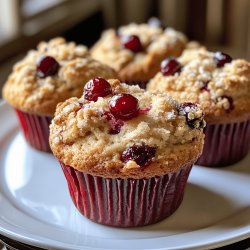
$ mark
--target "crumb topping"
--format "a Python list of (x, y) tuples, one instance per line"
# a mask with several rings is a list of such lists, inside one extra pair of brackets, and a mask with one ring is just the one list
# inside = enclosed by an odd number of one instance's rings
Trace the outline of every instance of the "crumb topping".
[[(170, 28), (164, 29), (157, 27), (153, 27), (146, 24), (138, 24), (132, 23), (128, 25), (120, 27), (117, 32), (111, 29), (104, 32), (103, 33), (100, 40), (92, 47), (91, 53), (94, 58), (112, 67), (119, 73), (119, 77), (124, 80), (138, 80), (145, 81), (150, 79), (158, 70), (161, 60), (167, 56), (179, 56), (187, 43), (186, 37), (181, 33)], [(134, 53), (130, 50), (123, 48), (121, 41), (121, 36), (134, 35), (138, 36), (143, 48), (142, 52)]]
[[(77, 45), (73, 42), (67, 42), (62, 38), (56, 38), (46, 42), (41, 42), (38, 46), (36, 50), (29, 51), (25, 58), (16, 64), (4, 87), (3, 94), (7, 101), (16, 108), (28, 113), (37, 113), (41, 115), (45, 115), (52, 116), (55, 110), (57, 103), (65, 100), (73, 96), (81, 97), (84, 85), (88, 80), (96, 76), (102, 76), (108, 78), (116, 77), (114, 70), (107, 66), (90, 58), (87, 48), (82, 45)], [(56, 60), (59, 65), (58, 71), (55, 75), (42, 78), (37, 76), (37, 61), (43, 56), (51, 56)]]
[[(119, 80), (108, 80), (112, 88), (114, 94), (125, 93), (130, 94), (138, 99), (140, 111), (139, 115), (123, 122), (118, 134), (110, 134), (110, 122), (104, 114), (109, 111), (109, 104), (112, 94), (105, 97), (100, 97), (95, 101), (89, 101), (84, 98), (84, 94), (81, 98), (71, 98), (58, 105), (54, 118), (50, 127), (50, 144), (53, 152), (56, 157), (65, 164), (73, 167), (81, 171), (100, 176), (114, 178), (141, 178), (159, 175), (176, 170), (191, 162), (194, 162), (201, 153), (204, 138), (202, 128), (191, 128), (187, 123), (185, 114), (180, 114), (178, 111), (179, 104), (166, 94), (154, 94), (145, 91), (136, 86), (129, 86), (125, 84), (121, 84)], [(149, 159), (150, 164), (142, 170), (138, 164), (133, 160), (129, 160), (125, 162), (121, 161), (121, 156), (124, 151), (130, 147), (136, 147), (141, 149), (139, 145), (146, 145), (147, 151), (149, 155), (154, 155), (153, 159)], [(203, 114), (198, 106), (191, 115), (201, 118)], [(139, 161), (145, 161), (138, 155)]]
[(206, 121), (210, 123), (217, 122), (226, 122), (241, 118), (244, 119), (249, 118), (250, 114), (249, 106), (250, 104), (250, 63), (241, 59), (233, 60), (222, 67), (217, 67), (214, 57), (215, 53), (207, 51), (204, 47), (197, 49), (186, 49), (183, 53), (177, 60), (182, 66), (181, 72), (176, 73), (171, 76), (163, 76), (160, 72), (152, 79), (148, 85), (148, 90), (153, 91), (167, 92), (181, 102), (194, 102), (200, 104), (205, 114)]

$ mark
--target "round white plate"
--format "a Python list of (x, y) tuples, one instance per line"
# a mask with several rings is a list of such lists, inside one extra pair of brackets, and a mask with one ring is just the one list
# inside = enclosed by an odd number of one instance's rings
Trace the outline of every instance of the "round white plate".
[(52, 155), (33, 150), (26, 144), (22, 135), (18, 129), (17, 122), (14, 114), (4, 102), (0, 107), (0, 233), (6, 236), (32, 245), (53, 249), (177, 249), (200, 249), (216, 247), (232, 243), (250, 237), (250, 155), (236, 165), (222, 169), (214, 169), (196, 166), (192, 170), (187, 186), (183, 202), (180, 207), (172, 216), (157, 224), (140, 228), (120, 229), (96, 224), (83, 217), (75, 208), (70, 198), (65, 180), (59, 165)]

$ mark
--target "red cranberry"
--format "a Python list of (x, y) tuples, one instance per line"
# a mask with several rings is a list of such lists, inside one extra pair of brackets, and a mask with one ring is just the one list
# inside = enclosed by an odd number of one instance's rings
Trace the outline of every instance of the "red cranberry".
[(139, 115), (139, 108), (138, 99), (133, 96), (129, 94), (119, 94), (114, 96), (113, 96), (110, 101), (109, 104), (110, 111), (116, 118), (124, 120), (129, 120)]
[(100, 77), (97, 77), (87, 82), (84, 88), (84, 98), (89, 101), (97, 101), (98, 97), (104, 97), (108, 95), (112, 94), (112, 90), (111, 86), (108, 81)]
[(198, 110), (198, 106), (194, 103), (186, 102), (181, 104), (180, 104), (178, 108), (177, 108), (179, 115), (182, 115), (186, 117), (186, 121), (189, 127), (198, 129), (203, 128), (205, 127), (204, 114), (202, 113), (203, 114), (199, 117), (194, 117), (194, 115)]
[(37, 65), (37, 76), (40, 78), (44, 78), (48, 76), (52, 76), (56, 74), (58, 72), (59, 68), (59, 64), (53, 57), (49, 56), (43, 56), (38, 60)]
[(122, 120), (118, 119), (117, 119), (109, 112), (105, 112), (104, 115), (104, 117), (108, 120), (110, 125), (109, 134), (115, 135), (113, 134), (119, 134), (122, 126), (124, 125), (124, 122)]
[(170, 58), (163, 60), (161, 63), (161, 72), (164, 76), (168, 76), (173, 75), (177, 72), (179, 72), (181, 69), (181, 65), (176, 59), (172, 58)]
[(148, 145), (143, 144), (141, 145), (134, 145), (124, 150), (121, 156), (121, 160), (126, 163), (127, 162), (131, 160), (135, 161), (139, 166), (144, 167), (148, 166), (152, 161), (152, 159), (155, 155), (156, 151), (156, 149), (157, 148), (148, 146)]
[(224, 66), (226, 63), (230, 63), (232, 60), (231, 56), (228, 55), (228, 54), (221, 52), (215, 52), (214, 57), (214, 59), (217, 65), (218, 68), (219, 66), (219, 68)]
[(138, 36), (134, 35), (130, 35), (132, 36), (121, 36), (121, 40), (124, 48), (128, 49), (136, 53), (137, 52), (142, 51), (142, 45)]

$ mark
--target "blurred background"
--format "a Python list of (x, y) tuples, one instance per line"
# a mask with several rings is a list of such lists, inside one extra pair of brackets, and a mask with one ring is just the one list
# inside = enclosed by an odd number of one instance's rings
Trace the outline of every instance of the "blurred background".
[(112, 27), (116, 28), (121, 25), (133, 22), (141, 23), (146, 22), (150, 17), (155, 16), (162, 20), (164, 25), (182, 31), (191, 39), (197, 40), (205, 45), (211, 50), (221, 50), (229, 53), (232, 57), (250, 59), (250, 0), (0, 0), (0, 90), (15, 62), (24, 56), (27, 50), (35, 47), (40, 40), (47, 40), (55, 36), (61, 35), (70, 41), (72, 40), (90, 46), (99, 38), (100, 34), (103, 29)]

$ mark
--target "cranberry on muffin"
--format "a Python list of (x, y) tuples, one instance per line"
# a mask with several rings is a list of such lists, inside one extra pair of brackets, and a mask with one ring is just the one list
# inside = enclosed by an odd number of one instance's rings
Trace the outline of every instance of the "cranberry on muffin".
[[(60, 163), (68, 183), (71, 196), (74, 203), (78, 210), (88, 218), (102, 224), (123, 227), (140, 226), (154, 223), (167, 217), (177, 209), (182, 200), (187, 179), (193, 164), (201, 154), (204, 141), (203, 128), (205, 124), (202, 111), (197, 104), (179, 104), (166, 94), (153, 94), (142, 89), (137, 86), (130, 86), (113, 79), (104, 84), (110, 91), (100, 93), (98, 98), (89, 100), (88, 95), (95, 96), (95, 86), (86, 96), (86, 88), (81, 98), (71, 98), (58, 105), (54, 118), (50, 127), (50, 144), (53, 153)], [(137, 206), (136, 200), (140, 200), (140, 206)], [(91, 83), (96, 84), (94, 78)]]
[(248, 153), (250, 146), (250, 108), (250, 63), (242, 59), (237, 59), (233, 60), (230, 56), (222, 52), (210, 52), (203, 48), (193, 49), (185, 50), (181, 56), (177, 58), (166, 59), (167, 63), (165, 62), (159, 73), (148, 83), (148, 91), (166, 92), (170, 94), (179, 101), (199, 103), (204, 112), (207, 125), (205, 131), (206, 135), (204, 151), (198, 163), (207, 166), (223, 166), (232, 164), (240, 160)]
[(113, 29), (104, 31), (99, 41), (95, 44), (91, 50), (91, 55), (96, 59), (108, 65), (113, 68), (118, 72), (119, 78), (129, 84), (137, 84), (141, 87), (145, 89), (147, 81), (157, 73), (160, 66), (160, 62), (166, 57), (175, 56), (179, 56), (182, 52), (187, 44), (187, 38), (182, 33), (170, 28), (164, 29), (158, 25), (144, 24), (138, 24), (132, 23), (128, 25), (120, 27), (117, 31)]
[(13, 67), (13, 71), (9, 77), (3, 89), (3, 96), (8, 103), (15, 109), (25, 136), (30, 145), (37, 149), (44, 151), (50, 151), (48, 140), (49, 129), (49, 125), (58, 103), (67, 99), (73, 96), (81, 96), (85, 82), (96, 76), (109, 78), (116, 77), (115, 71), (111, 68), (91, 58), (86, 47), (82, 45), (78, 45), (73, 42), (67, 42), (62, 38), (56, 38), (46, 42), (41, 42), (38, 46), (36, 50), (29, 51), (25, 57)]

